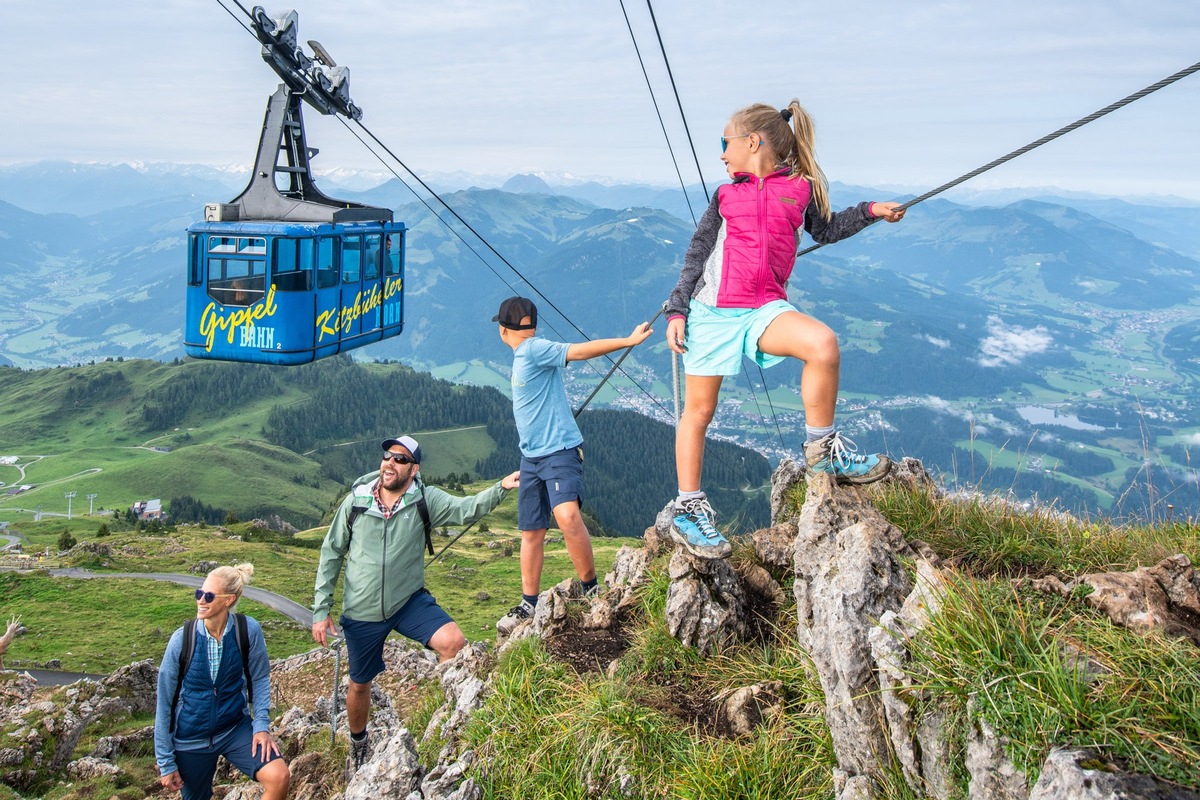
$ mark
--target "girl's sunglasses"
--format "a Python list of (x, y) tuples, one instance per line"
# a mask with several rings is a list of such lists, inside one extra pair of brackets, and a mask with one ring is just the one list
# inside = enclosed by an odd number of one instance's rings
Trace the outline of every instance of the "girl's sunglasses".
[(212, 603), (216, 597), (235, 596), (234, 594), (228, 593), (214, 593), (209, 591), (205, 591), (201, 589), (196, 589), (194, 593), (195, 600), (199, 601), (202, 600), (207, 603)]
[(721, 151), (722, 153), (726, 152), (729, 141), (739, 138), (745, 138), (754, 135), (754, 132), (750, 133), (728, 137), (721, 137)]

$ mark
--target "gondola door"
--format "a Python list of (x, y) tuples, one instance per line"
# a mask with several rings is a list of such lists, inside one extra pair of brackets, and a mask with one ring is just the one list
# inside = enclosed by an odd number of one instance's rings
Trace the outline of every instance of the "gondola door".
[(341, 343), (342, 254), (341, 236), (323, 235), (316, 239), (317, 269), (317, 289), (315, 299), (314, 336), (316, 359), (340, 353)]

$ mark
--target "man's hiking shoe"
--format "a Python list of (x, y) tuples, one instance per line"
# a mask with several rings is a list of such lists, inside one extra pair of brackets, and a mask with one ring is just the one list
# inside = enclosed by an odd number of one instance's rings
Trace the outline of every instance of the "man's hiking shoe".
[(676, 500), (674, 504), (675, 515), (669, 530), (670, 537), (693, 555), (705, 559), (717, 559), (727, 557), (732, 551), (731, 545), (715, 527), (712, 521), (715, 517), (715, 513), (704, 496), (681, 501)]
[(350, 751), (347, 766), (347, 781), (351, 777), (369, 760), (370, 754), (370, 738), (369, 734), (360, 741), (356, 741), (352, 736), (350, 739)]
[(514, 607), (503, 617), (496, 624), (496, 633), (506, 636), (512, 633), (521, 622), (531, 619), (535, 611), (534, 607), (523, 599), (520, 604)]
[(891, 467), (891, 462), (886, 455), (881, 454), (859, 455), (853, 442), (836, 431), (820, 439), (805, 444), (805, 457), (811, 471), (833, 475), (837, 483), (866, 484), (879, 480), (887, 475)]

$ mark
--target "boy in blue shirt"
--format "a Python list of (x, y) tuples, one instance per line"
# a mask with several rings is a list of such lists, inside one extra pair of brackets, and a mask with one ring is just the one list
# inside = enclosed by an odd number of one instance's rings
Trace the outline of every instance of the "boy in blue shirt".
[(512, 375), (512, 400), (521, 456), (518, 502), (518, 525), (522, 538), (520, 556), (523, 600), (497, 623), (497, 632), (506, 636), (523, 620), (531, 617), (538, 598), (544, 558), (544, 541), (551, 513), (563, 534), (564, 543), (586, 593), (597, 585), (593, 553), (589, 535), (580, 511), (582, 496), (582, 436), (567, 398), (562, 373), (568, 362), (590, 359), (640, 344), (653, 333), (648, 323), (639, 324), (628, 337), (596, 340), (572, 344), (549, 341), (536, 336), (537, 310), (533, 302), (523, 296), (505, 299), (493, 321), (499, 323), (500, 338), (515, 351)]

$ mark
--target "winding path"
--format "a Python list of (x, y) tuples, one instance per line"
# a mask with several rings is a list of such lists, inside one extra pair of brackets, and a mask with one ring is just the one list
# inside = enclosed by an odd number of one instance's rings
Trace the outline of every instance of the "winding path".
[[(144, 579), (167, 581), (198, 588), (203, 584), (204, 576), (179, 574), (158, 573), (96, 572), (78, 568), (63, 568), (47, 570), (52, 576), (82, 579), (109, 578)], [(242, 595), (246, 598), (263, 604), (294, 620), (305, 629), (312, 629), (312, 614), (311, 609), (301, 605), (284, 596), (258, 588), (246, 587)]]

